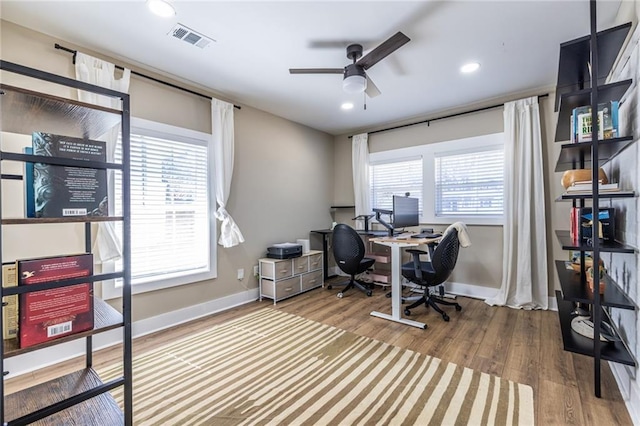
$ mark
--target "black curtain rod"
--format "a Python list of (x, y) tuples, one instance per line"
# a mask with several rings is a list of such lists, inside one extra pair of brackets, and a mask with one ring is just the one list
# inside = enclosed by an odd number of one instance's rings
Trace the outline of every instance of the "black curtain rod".
[[(457, 113), (435, 118), (424, 120), (417, 122), (386, 128), (368, 132), (368, 135), (402, 128), (426, 123), (428, 127), (430, 122), (445, 119), (468, 114), (479, 112), (496, 108), (504, 106), (504, 103), (471, 110)], [(544, 94), (538, 95), (538, 99), (550, 96), (548, 94)], [(348, 138), (352, 138), (354, 136), (348, 136)]]
[[(148, 79), (167, 86), (198, 96), (211, 100), (212, 97), (191, 90), (165, 81), (160, 80), (150, 76), (131, 70), (132, 74)], [(57, 49), (65, 51), (73, 54), (73, 63), (75, 64), (76, 57), (77, 51), (70, 49), (59, 44), (55, 42), (54, 47)], [(121, 66), (116, 65), (115, 68), (122, 70), (125, 69)], [(234, 104), (234, 108), (241, 109), (241, 106), (235, 105)]]

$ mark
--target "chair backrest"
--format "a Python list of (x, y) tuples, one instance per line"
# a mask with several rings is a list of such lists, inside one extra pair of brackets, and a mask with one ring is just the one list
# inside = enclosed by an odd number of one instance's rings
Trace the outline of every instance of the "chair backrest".
[(355, 229), (345, 224), (338, 224), (334, 227), (332, 240), (333, 248), (333, 254), (337, 264), (341, 270), (350, 275), (357, 274), (360, 263), (366, 254), (364, 243), (362, 239)]
[(452, 272), (456, 264), (459, 250), (458, 230), (452, 228), (441, 240), (434, 251), (431, 263), (436, 275), (432, 279), (430, 285), (437, 285), (442, 283), (448, 279)]

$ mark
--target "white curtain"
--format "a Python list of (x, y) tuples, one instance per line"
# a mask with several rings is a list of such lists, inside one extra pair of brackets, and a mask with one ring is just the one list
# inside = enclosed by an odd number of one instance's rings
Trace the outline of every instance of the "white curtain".
[[(352, 165), (353, 181), (355, 201), (355, 216), (371, 214), (369, 177), (369, 163), (368, 134), (364, 133), (352, 136)], [(355, 225), (359, 228), (363, 227), (365, 221), (358, 221)]]
[(244, 242), (244, 238), (240, 230), (225, 208), (230, 192), (234, 161), (234, 113), (232, 104), (212, 98), (211, 104), (212, 118), (212, 130), (214, 153), (215, 175), (216, 199), (218, 206), (215, 216), (221, 223), (221, 233), (218, 243), (226, 248), (232, 247)]
[(505, 154), (505, 221), (503, 229), (503, 268), (501, 288), (495, 297), (485, 301), (490, 305), (497, 305), (525, 309), (548, 309), (547, 255), (545, 212), (544, 181), (539, 107), (537, 96), (504, 104)]
[[(115, 78), (115, 65), (77, 51), (75, 65), (76, 79), (80, 81), (115, 90), (124, 93), (128, 93), (130, 81), (130, 69), (124, 69), (120, 79)], [(117, 260), (122, 254), (120, 241), (116, 233), (112, 222), (98, 223), (97, 233), (92, 250), (96, 263)], [(78, 99), (83, 102), (119, 109), (121, 108), (120, 100), (85, 91), (78, 90)], [(121, 128), (119, 123), (98, 139), (106, 141), (107, 153), (107, 162), (113, 162), (119, 133)], [(114, 170), (108, 170), (108, 188), (114, 188)], [(108, 202), (110, 206), (109, 213), (113, 214), (112, 202)]]

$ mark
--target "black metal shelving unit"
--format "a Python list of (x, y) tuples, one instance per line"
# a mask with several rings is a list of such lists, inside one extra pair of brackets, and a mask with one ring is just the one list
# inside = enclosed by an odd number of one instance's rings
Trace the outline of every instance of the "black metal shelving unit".
[[(591, 192), (563, 194), (556, 201), (570, 200), (574, 207), (584, 207), (587, 201), (591, 201), (593, 217), (592, 235), (599, 235), (599, 199), (632, 198), (636, 196), (635, 191), (599, 192), (598, 183), (598, 168), (617, 156), (634, 142), (632, 135), (603, 140), (598, 140), (597, 104), (621, 99), (632, 84), (632, 80), (605, 83), (632, 25), (628, 23), (598, 32), (596, 26), (596, 0), (590, 0), (590, 35), (561, 44), (555, 108), (558, 113), (555, 142), (569, 141), (571, 129), (571, 115), (574, 108), (590, 104), (592, 112), (592, 142), (562, 144), (555, 172), (577, 169), (591, 168)], [(593, 265), (599, 265), (601, 253), (636, 253), (634, 248), (618, 241), (604, 241), (594, 238), (589, 245), (583, 241), (573, 241), (568, 231), (556, 230), (556, 235), (564, 250), (580, 251), (581, 257), (581, 267), (579, 272), (567, 268), (566, 261), (556, 261), (555, 265), (561, 289), (556, 293), (564, 350), (594, 357), (594, 386), (596, 398), (601, 396), (601, 360), (609, 361), (635, 366), (636, 362), (609, 316), (609, 309), (636, 310), (635, 304), (609, 276), (605, 275), (603, 279), (606, 285), (604, 294), (588, 289), (584, 264), (586, 251), (592, 253)], [(594, 326), (594, 339), (589, 339), (573, 331), (571, 324), (578, 306), (588, 306)], [(610, 342), (600, 342), (600, 327), (602, 322), (607, 322), (615, 332), (617, 340)], [(599, 277), (594, 275), (594, 289), (599, 288)]]
[[(55, 164), (65, 166), (120, 170), (122, 175), (123, 216), (105, 217), (39, 218), (3, 218), (0, 213), (0, 259), (5, 244), (11, 244), (3, 239), (3, 228), (10, 226), (66, 226), (70, 223), (84, 223), (85, 251), (92, 252), (91, 223), (119, 220), (123, 225), (123, 271), (19, 287), (0, 288), (0, 296), (20, 295), (29, 292), (62, 287), (89, 281), (94, 282), (119, 278), (123, 283), (121, 312), (94, 296), (94, 329), (73, 334), (32, 346), (20, 348), (17, 339), (4, 340), (0, 348), (0, 369), (5, 377), (5, 359), (74, 340), (84, 339), (86, 348), (84, 368), (21, 391), (5, 395), (4, 377), (0, 382), (0, 423), (9, 426), (44, 422), (48, 424), (132, 424), (132, 358), (130, 249), (129, 156), (129, 95), (5, 61), (0, 61), (0, 70), (26, 84), (49, 86), (70, 91), (77, 89), (120, 100), (121, 107), (117, 110), (15, 86), (0, 85), (0, 131), (28, 135), (38, 131), (70, 136), (96, 139), (118, 124), (122, 132), (123, 164), (83, 161), (17, 153), (4, 150), (0, 151), (0, 165), (6, 161)], [(122, 329), (122, 375), (104, 382), (92, 367), (93, 335), (116, 329)], [(124, 409), (123, 411), (109, 392), (119, 387), (123, 389)], [(19, 175), (2, 174), (3, 179), (18, 179)], [(3, 324), (0, 315), (0, 330)]]

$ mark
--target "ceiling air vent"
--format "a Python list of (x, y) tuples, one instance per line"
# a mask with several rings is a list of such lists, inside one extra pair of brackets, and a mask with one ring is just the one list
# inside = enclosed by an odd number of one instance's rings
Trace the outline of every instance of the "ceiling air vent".
[(193, 45), (203, 49), (211, 43), (216, 41), (192, 30), (179, 23), (170, 31), (169, 35)]

